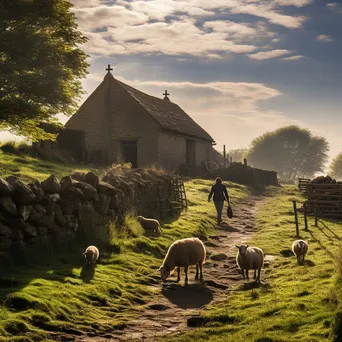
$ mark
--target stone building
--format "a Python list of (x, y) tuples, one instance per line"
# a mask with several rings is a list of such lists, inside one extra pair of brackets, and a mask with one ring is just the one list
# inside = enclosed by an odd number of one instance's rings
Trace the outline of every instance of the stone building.
[[(108, 65), (108, 71), (102, 82), (81, 106), (65, 125), (66, 131), (79, 132), (83, 140), (78, 143), (85, 148), (85, 160), (90, 161), (95, 161), (105, 164), (121, 161), (131, 162), (133, 167), (143, 167), (155, 164), (171, 169), (177, 168), (181, 165), (185, 165), (192, 169), (201, 166), (205, 163), (210, 163), (212, 158), (212, 145), (215, 144), (213, 138), (176, 104), (171, 101), (166, 90), (163, 100), (144, 93), (114, 78)], [(73, 143), (70, 148), (76, 148), (77, 144)]]

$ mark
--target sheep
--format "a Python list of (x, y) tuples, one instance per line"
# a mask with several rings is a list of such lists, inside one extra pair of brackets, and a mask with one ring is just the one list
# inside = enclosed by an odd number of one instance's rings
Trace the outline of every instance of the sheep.
[(196, 273), (195, 280), (198, 280), (199, 270), (200, 272), (200, 280), (202, 283), (203, 279), (202, 266), (206, 257), (206, 250), (204, 245), (200, 239), (196, 238), (187, 238), (179, 240), (172, 243), (168, 250), (161, 267), (159, 269), (161, 276), (163, 284), (170, 275), (176, 266), (177, 268), (177, 282), (181, 281), (180, 280), (180, 267), (184, 267), (185, 277), (185, 284), (189, 283), (188, 282), (188, 267), (192, 265), (196, 265)]
[[(239, 245), (241, 246), (236, 246), (239, 250), (236, 257), (236, 261), (242, 272), (243, 278), (249, 280), (248, 271), (252, 268), (254, 271), (254, 280), (260, 283), (260, 275), (261, 269), (263, 265), (264, 259), (264, 254), (261, 248), (255, 247), (250, 247), (247, 245)], [(256, 276), (256, 272), (258, 269), (258, 276)]]
[(293, 242), (292, 246), (292, 250), (295, 255), (296, 255), (298, 264), (304, 264), (305, 255), (307, 254), (308, 250), (308, 244), (306, 241), (302, 240), (297, 240)]
[(99, 251), (97, 247), (95, 246), (88, 246), (84, 253), (82, 254), (85, 258), (86, 260), (86, 264), (90, 270), (91, 269), (94, 270), (96, 261), (98, 259), (99, 255)]
[(162, 230), (159, 222), (155, 219), (146, 218), (142, 216), (138, 216), (137, 220), (146, 232), (147, 231), (152, 231), (156, 233), (161, 234)]

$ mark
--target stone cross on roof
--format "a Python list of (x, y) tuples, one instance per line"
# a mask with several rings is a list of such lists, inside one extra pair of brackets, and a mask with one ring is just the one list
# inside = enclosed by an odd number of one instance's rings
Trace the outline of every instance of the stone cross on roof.
[(110, 64), (108, 64), (108, 66), (105, 70), (109, 71), (108, 72), (108, 73), (114, 69), (110, 67)]
[(163, 92), (164, 98), (164, 100), (170, 101), (170, 98), (169, 100), (168, 95), (170, 95), (167, 91), (166, 89), (164, 94)]

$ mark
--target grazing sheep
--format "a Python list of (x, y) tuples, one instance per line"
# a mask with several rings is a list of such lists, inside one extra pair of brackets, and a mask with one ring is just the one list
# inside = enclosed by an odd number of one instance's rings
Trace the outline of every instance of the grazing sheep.
[[(254, 271), (254, 279), (258, 282), (260, 282), (260, 274), (264, 259), (264, 254), (261, 248), (255, 247), (250, 247), (247, 245), (239, 245), (241, 246), (236, 246), (239, 250), (236, 257), (236, 261), (242, 272), (243, 278), (249, 280), (248, 271), (252, 268)], [(256, 278), (256, 272), (258, 269), (258, 275)]]
[(145, 231), (152, 231), (156, 233), (161, 234), (162, 230), (159, 222), (155, 219), (146, 218), (142, 216), (138, 216), (137, 220), (141, 225)]
[(184, 267), (185, 277), (185, 285), (188, 281), (188, 267), (192, 265), (196, 265), (196, 273), (195, 280), (197, 280), (200, 270), (200, 280), (203, 281), (202, 266), (204, 261), (206, 257), (206, 252), (205, 247), (201, 240), (197, 238), (188, 238), (174, 241), (169, 248), (162, 265), (159, 269), (161, 275), (162, 283), (166, 280), (174, 269), (177, 266), (177, 282), (181, 281), (180, 280), (180, 267)]
[(306, 241), (302, 240), (297, 240), (293, 242), (292, 246), (292, 250), (295, 255), (296, 255), (298, 264), (304, 264), (305, 255), (307, 254), (308, 250), (308, 244)]
[(81, 255), (84, 255), (86, 260), (86, 264), (90, 270), (91, 269), (94, 270), (96, 261), (98, 259), (99, 255), (99, 251), (97, 247), (93, 246), (88, 246), (84, 253)]

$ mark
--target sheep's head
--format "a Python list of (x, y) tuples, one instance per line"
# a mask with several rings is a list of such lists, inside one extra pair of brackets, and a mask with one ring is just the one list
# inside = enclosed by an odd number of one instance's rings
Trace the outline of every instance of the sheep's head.
[(248, 245), (239, 245), (241, 246), (236, 245), (236, 246), (239, 250), (239, 254), (243, 256), (245, 255), (248, 247)]
[(304, 241), (303, 240), (299, 240), (299, 243), (298, 241), (299, 246), (301, 249), (304, 248)]
[(169, 267), (165, 266), (161, 266), (159, 269), (162, 281), (163, 282), (165, 282), (168, 277), (170, 276), (171, 270), (170, 271)]

